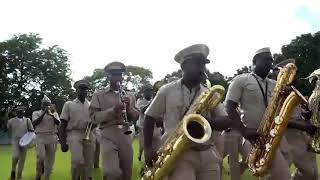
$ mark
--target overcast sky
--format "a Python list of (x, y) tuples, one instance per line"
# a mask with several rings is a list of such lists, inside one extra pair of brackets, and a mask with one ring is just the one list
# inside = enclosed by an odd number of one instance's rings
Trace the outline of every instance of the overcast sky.
[(320, 30), (320, 0), (270, 0), (266, 1), (252, 0), (192, 0), (130, 0), (126, 1), (116, 0), (87, 1), (75, 0), (56, 0), (52, 1), (40, 0), (27, 0), (23, 1), (7, 0), (0, 0), (0, 41), (4, 41), (19, 33), (38, 33), (44, 40), (45, 45), (52, 45), (57, 44), (68, 52), (72, 73), (73, 80), (77, 80), (87, 75), (91, 75), (95, 68), (102, 68), (110, 61), (121, 61), (127, 64), (141, 66), (151, 69), (154, 75), (154, 81), (158, 80), (180, 67), (173, 59), (176, 53), (183, 48), (196, 43), (203, 43), (208, 45), (210, 49), (209, 58), (211, 62), (208, 67), (210, 71), (218, 71), (227, 76), (232, 76), (239, 67), (250, 65), (254, 51), (263, 47), (269, 46), (273, 52), (279, 52), (282, 45), (287, 44), (297, 36), (303, 33), (313, 33)]

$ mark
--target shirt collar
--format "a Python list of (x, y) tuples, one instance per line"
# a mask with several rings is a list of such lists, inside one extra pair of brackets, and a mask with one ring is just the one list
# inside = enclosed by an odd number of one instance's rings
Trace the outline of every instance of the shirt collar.
[[(186, 89), (190, 92), (188, 87), (187, 86), (183, 84), (182, 79), (181, 77), (180, 79), (176, 81), (179, 85), (178, 87), (181, 89), (185, 88)], [(199, 90), (200, 90), (200, 89), (202, 85), (200, 84), (197, 86), (192, 88), (191, 91), (191, 92), (195, 92)]]
[[(81, 102), (77, 97), (75, 100), (74, 98), (74, 102), (78, 103), (82, 103)], [(87, 101), (87, 99), (85, 99), (84, 103), (88, 102)]]
[(267, 76), (265, 79), (264, 79), (260, 77), (260, 76), (253, 72), (251, 74), (255, 76), (255, 78), (256, 76), (258, 80), (264, 82), (266, 82), (268, 78)]

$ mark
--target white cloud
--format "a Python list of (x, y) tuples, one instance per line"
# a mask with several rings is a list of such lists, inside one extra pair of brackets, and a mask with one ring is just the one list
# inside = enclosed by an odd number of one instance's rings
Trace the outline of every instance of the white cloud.
[(125, 1), (64, 1), (60, 0), (52, 1), (0, 1), (0, 6), (4, 7), (0, 13), (2, 28), (0, 28), (0, 40), (5, 40), (15, 34), (32, 32), (39, 33), (47, 45), (57, 44), (69, 52), (72, 72), (72, 77), (76, 80), (92, 73), (94, 68), (102, 68), (109, 62), (115, 60), (122, 61), (126, 64), (142, 66), (151, 69), (154, 73), (154, 81), (180, 67), (173, 60), (174, 55), (183, 48), (194, 43), (206, 43), (212, 49), (209, 57), (213, 62), (208, 66), (211, 71), (219, 71), (225, 75), (232, 76), (236, 69), (246, 65), (250, 65), (253, 52), (261, 47), (270, 46), (274, 52), (280, 52), (281, 46), (290, 42), (294, 38), (302, 33), (307, 33), (311, 30), (308, 24), (295, 16), (295, 10), (302, 5), (313, 6), (305, 1), (294, 0), (244, 1), (229, 0), (223, 1), (203, 0), (191, 1), (173, 0), (151, 1), (147, 0)]

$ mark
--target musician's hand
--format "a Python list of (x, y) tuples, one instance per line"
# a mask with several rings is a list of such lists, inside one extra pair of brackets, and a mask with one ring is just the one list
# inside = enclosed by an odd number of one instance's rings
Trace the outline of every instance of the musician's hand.
[(46, 105), (44, 109), (44, 114), (48, 113), (49, 109), (48, 105), (47, 107)]
[(123, 98), (123, 102), (127, 105), (126, 106), (128, 110), (130, 106), (130, 98), (126, 96), (124, 96)]
[(257, 129), (253, 128), (244, 128), (241, 133), (242, 133), (242, 136), (246, 139), (253, 145), (262, 145), (263, 143), (263, 139), (261, 135), (257, 131)]
[(311, 119), (312, 115), (312, 111), (310, 110), (305, 110), (301, 113), (302, 117), (305, 117), (303, 118), (307, 120)]
[(65, 143), (61, 143), (61, 151), (63, 152), (67, 152), (69, 148), (68, 146), (69, 145)]
[(291, 93), (292, 90), (290, 86), (285, 86), (285, 87), (281, 89), (280, 94), (286, 97), (287, 96)]
[(121, 111), (123, 111), (125, 107), (124, 104), (120, 103), (120, 104), (115, 105), (113, 109), (116, 114), (119, 114), (123, 112)]
[(156, 154), (154, 150), (151, 148), (146, 148), (144, 151), (145, 158), (145, 162), (148, 167), (152, 167), (153, 166), (153, 162), (155, 162), (156, 158)]

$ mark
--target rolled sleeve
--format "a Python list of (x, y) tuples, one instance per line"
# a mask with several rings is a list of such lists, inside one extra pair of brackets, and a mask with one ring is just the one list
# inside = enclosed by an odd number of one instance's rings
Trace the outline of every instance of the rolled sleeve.
[(160, 89), (156, 95), (154, 99), (149, 106), (145, 112), (146, 115), (156, 118), (158, 118), (162, 117), (165, 112), (166, 108), (166, 93), (165, 89), (161, 88)]
[(32, 114), (32, 121), (34, 121), (40, 117), (41, 116), (39, 112), (41, 111), (34, 111)]
[(60, 119), (62, 119), (68, 121), (69, 121), (70, 117), (69, 119), (69, 113), (70, 115), (69, 110), (69, 102), (66, 102), (63, 107), (60, 117)]

